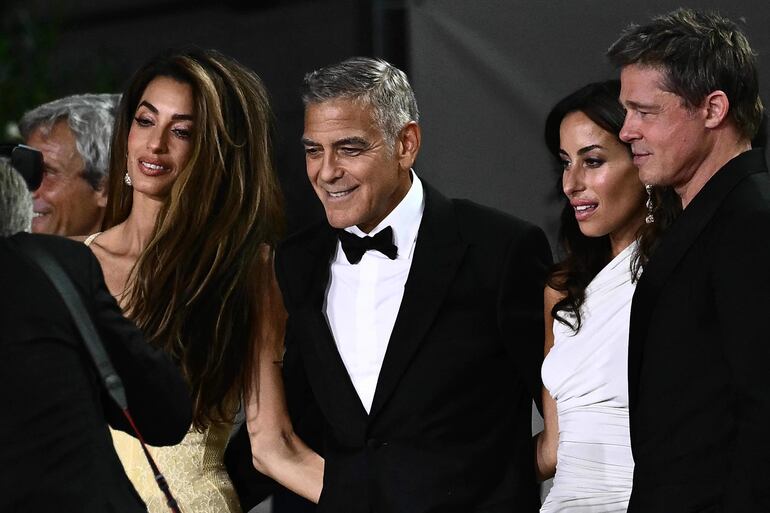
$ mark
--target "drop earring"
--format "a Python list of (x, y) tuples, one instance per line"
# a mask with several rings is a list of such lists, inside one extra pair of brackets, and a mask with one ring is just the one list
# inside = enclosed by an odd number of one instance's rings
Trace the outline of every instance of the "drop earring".
[(132, 187), (132, 181), (129, 175), (127, 170), (128, 164), (128, 155), (127, 150), (125, 155), (126, 159), (126, 170), (123, 181), (124, 181), (125, 185), (129, 187)]
[(653, 196), (652, 198), (653, 186), (651, 185), (645, 185), (645, 189), (647, 194), (647, 198), (646, 205), (648, 213), (645, 219), (645, 224), (651, 224), (655, 221), (653, 213)]

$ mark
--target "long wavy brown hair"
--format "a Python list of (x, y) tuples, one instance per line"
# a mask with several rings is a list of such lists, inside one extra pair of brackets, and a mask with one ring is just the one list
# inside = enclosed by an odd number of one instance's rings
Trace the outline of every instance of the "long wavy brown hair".
[[(547, 281), (548, 286), (564, 295), (550, 310), (553, 318), (578, 332), (581, 326), (581, 308), (585, 300), (585, 291), (590, 282), (612, 259), (609, 236), (589, 237), (582, 234), (569, 200), (563, 200), (558, 239), (563, 259), (552, 268)], [(571, 112), (581, 112), (603, 129), (619, 138), (619, 134), (625, 118), (625, 110), (619, 102), (620, 83), (617, 79), (586, 85), (558, 102), (546, 118), (545, 133), (546, 146), (557, 161), (559, 177), (557, 185), (559, 196), (563, 198), (562, 185), (562, 168), (560, 154), (560, 128), (562, 120)], [(635, 279), (654, 251), (665, 231), (673, 222), (681, 211), (681, 202), (671, 187), (654, 187), (652, 194), (652, 210), (655, 220), (653, 224), (643, 224), (637, 235), (638, 246), (632, 258), (632, 273)]]
[(279, 239), (283, 228), (282, 196), (272, 163), (270, 137), (272, 115), (265, 88), (257, 74), (216, 51), (191, 48), (161, 54), (136, 72), (123, 95), (116, 118), (110, 157), (109, 195), (104, 230), (124, 221), (132, 208), (132, 190), (121, 182), (126, 169), (127, 138), (139, 102), (148, 83), (161, 75), (190, 85), (193, 91), (194, 119), (191, 156), (175, 181), (158, 216), (148, 244), (133, 267), (126, 288), (124, 308), (154, 346), (162, 348), (177, 361), (191, 387), (193, 402), (193, 425), (199, 430), (212, 423), (231, 421), (240, 392), (256, 374), (253, 343), (257, 332), (257, 315), (272, 266), (272, 249)]

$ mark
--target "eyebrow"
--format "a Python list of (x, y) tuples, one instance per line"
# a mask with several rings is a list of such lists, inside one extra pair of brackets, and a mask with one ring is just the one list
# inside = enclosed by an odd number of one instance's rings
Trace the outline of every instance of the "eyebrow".
[(318, 146), (319, 144), (312, 140), (304, 137), (301, 138), (301, 143), (305, 146)]
[(583, 155), (595, 149), (605, 149), (604, 147), (598, 144), (594, 144), (582, 148), (578, 150), (578, 155)]
[(353, 136), (355, 137), (350, 137), (341, 139), (334, 142), (333, 145), (338, 147), (341, 146), (353, 145), (360, 146), (367, 146), (371, 143), (365, 139), (361, 137)]
[[(583, 155), (595, 149), (606, 149), (601, 145), (597, 144), (593, 144), (582, 148), (578, 150), (577, 154), (582, 156)], [(559, 153), (568, 156), (568, 154), (565, 150), (561, 149), (559, 149)]]
[(654, 104), (646, 104), (637, 102), (632, 100), (627, 100), (629, 101), (624, 102), (624, 106), (629, 107), (636, 110), (643, 109), (656, 109), (659, 107)]
[[(337, 140), (332, 143), (332, 146), (337, 147), (349, 145), (360, 146), (367, 146), (371, 143), (365, 139), (361, 137), (354, 136)], [(310, 139), (305, 137), (301, 139), (302, 144), (306, 146), (321, 146), (321, 144)]]
[[(143, 99), (140, 103), (137, 109), (143, 106), (155, 114), (159, 113), (158, 109), (153, 105), (147, 101)], [(173, 114), (171, 117), (172, 120), (193, 120), (193, 116), (190, 114)]]

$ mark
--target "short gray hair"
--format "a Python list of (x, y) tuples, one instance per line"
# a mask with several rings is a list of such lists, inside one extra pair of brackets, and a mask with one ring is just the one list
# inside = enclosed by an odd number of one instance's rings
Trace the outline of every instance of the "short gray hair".
[(40, 128), (47, 134), (58, 121), (65, 119), (76, 140), (76, 148), (84, 163), (83, 177), (96, 191), (106, 184), (110, 144), (116, 108), (120, 99), (120, 94), (84, 94), (69, 96), (43, 104), (25, 113), (18, 124), (22, 136), (26, 141), (34, 130)]
[(339, 63), (319, 69), (305, 75), (302, 97), (304, 105), (315, 104), (337, 99), (349, 99), (372, 107), (375, 120), (389, 146), (393, 146), (400, 130), (411, 121), (419, 122), (419, 113), (414, 93), (405, 73), (384, 60), (366, 57), (353, 57)]
[(0, 157), (0, 236), (7, 237), (23, 231), (30, 232), (33, 214), (33, 208), (32, 197), (22, 176), (13, 168), (9, 159)]

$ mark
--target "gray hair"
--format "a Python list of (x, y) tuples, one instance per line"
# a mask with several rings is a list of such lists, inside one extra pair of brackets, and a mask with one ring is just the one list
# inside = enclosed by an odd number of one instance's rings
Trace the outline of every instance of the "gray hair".
[(120, 94), (84, 94), (69, 96), (43, 104), (25, 113), (18, 124), (22, 136), (26, 141), (35, 129), (41, 128), (46, 135), (58, 121), (65, 119), (76, 140), (76, 148), (84, 163), (83, 178), (97, 191), (106, 183), (111, 138), (115, 113), (120, 98)]
[(30, 232), (33, 214), (33, 204), (31, 195), (23, 178), (12, 166), (10, 160), (6, 158), (0, 158), (0, 236), (7, 237), (23, 231)]
[(337, 99), (348, 99), (372, 107), (375, 122), (381, 131), (387, 144), (393, 146), (400, 130), (409, 122), (419, 120), (419, 113), (414, 93), (404, 72), (384, 60), (365, 57), (353, 57), (342, 62), (319, 69), (305, 75), (302, 97), (304, 105), (315, 104)]

